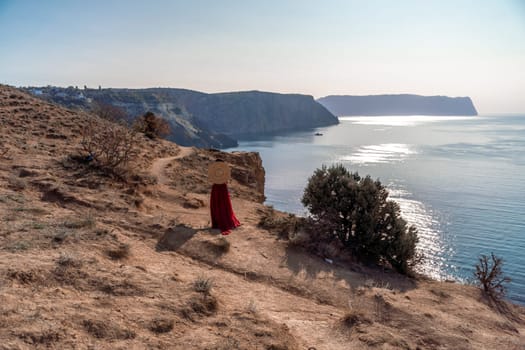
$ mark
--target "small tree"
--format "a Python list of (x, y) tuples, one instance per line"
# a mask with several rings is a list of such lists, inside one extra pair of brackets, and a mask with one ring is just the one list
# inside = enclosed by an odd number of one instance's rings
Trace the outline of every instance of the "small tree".
[(343, 165), (335, 165), (328, 168), (324, 166), (314, 172), (305, 189), (302, 201), (309, 211), (312, 219), (320, 230), (319, 235), (331, 235), (336, 237), (358, 257), (376, 262), (385, 261), (389, 263), (401, 273), (408, 273), (411, 264), (417, 262), (416, 245), (418, 240), (416, 227), (407, 227), (406, 221), (401, 218), (400, 209), (397, 203), (388, 200), (388, 192), (379, 180), (374, 181), (369, 176), (362, 178), (356, 173), (350, 173)]
[(474, 275), (477, 280), (478, 285), (482, 288), (483, 292), (493, 300), (497, 301), (504, 297), (506, 293), (506, 289), (503, 283), (508, 283), (512, 280), (509, 277), (503, 276), (502, 268), (503, 260), (495, 256), (494, 253), (491, 253), (490, 261), (488, 256), (482, 254), (479, 258), (478, 263), (475, 267)]
[(145, 134), (148, 138), (152, 139), (164, 137), (170, 134), (171, 130), (169, 123), (165, 119), (158, 117), (152, 112), (149, 111), (142, 116), (141, 116), (136, 119), (133, 125), (134, 129)]

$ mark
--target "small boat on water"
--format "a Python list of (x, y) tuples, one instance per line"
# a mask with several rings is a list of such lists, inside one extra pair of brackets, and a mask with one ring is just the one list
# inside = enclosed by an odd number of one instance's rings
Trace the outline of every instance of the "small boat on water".
[(317, 132), (313, 135), (318, 136), (323, 136), (323, 134), (318, 132)]

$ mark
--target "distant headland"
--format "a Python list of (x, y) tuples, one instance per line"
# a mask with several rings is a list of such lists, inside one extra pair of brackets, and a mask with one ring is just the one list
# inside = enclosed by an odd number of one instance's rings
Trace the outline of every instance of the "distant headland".
[(477, 111), (470, 97), (425, 96), (410, 94), (394, 94), (390, 95), (371, 95), (363, 96), (341, 95), (330, 95), (316, 100), (325, 107), (332, 113), (337, 116), (369, 116), (392, 115), (402, 116), (409, 115), (450, 116), (474, 116), (478, 115)]
[(226, 148), (238, 146), (236, 138), (240, 135), (250, 135), (303, 130), (338, 124), (338, 119), (311, 96), (298, 94), (286, 94), (258, 91), (246, 91), (209, 94), (185, 89), (165, 88), (131, 89), (103, 88), (94, 89), (88, 88), (46, 86), (48, 87), (28, 87), (23, 89), (38, 97), (69, 108), (77, 108), (89, 111), (93, 110), (94, 104), (112, 105), (121, 109), (132, 119), (150, 110), (170, 122), (172, 133), (166, 138), (184, 146), (195, 146), (203, 148)]

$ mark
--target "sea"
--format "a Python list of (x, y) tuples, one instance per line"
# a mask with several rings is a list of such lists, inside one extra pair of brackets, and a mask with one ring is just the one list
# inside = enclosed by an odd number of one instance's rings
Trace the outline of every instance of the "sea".
[(267, 198), (266, 203), (277, 209), (304, 216), (308, 214), (300, 200), (309, 177), (322, 165), (342, 164), (351, 171), (380, 180), (389, 190), (389, 198), (398, 202), (404, 218), (418, 229), (420, 240), (417, 248), (426, 256), (420, 271), (436, 279), (472, 283), (474, 269), (480, 255), (494, 254), (503, 259), (503, 274), (513, 279), (507, 286), (507, 298), (525, 306), (525, 115), (483, 115), (473, 117), (396, 116), (358, 117), (340, 117), (339, 125), (292, 133), (241, 138), (239, 146), (227, 151), (254, 151), (260, 153), (266, 173), (265, 193)]

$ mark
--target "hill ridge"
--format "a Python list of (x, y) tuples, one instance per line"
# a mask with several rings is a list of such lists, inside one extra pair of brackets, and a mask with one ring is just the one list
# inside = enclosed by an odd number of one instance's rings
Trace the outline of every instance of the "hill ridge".
[(331, 95), (320, 98), (317, 101), (322, 104), (335, 115), (340, 116), (365, 116), (414, 115), (453, 116), (475, 116), (478, 114), (470, 97), (450, 97), (441, 95), (427, 96), (406, 93), (404, 94), (355, 95)]
[(123, 108), (131, 119), (148, 111), (156, 113), (169, 121), (172, 127), (172, 132), (167, 138), (184, 146), (195, 146), (203, 148), (228, 148), (237, 146), (236, 140), (239, 135), (301, 130), (337, 124), (339, 120), (309, 95), (297, 94), (287, 94), (259, 91), (248, 91), (209, 93), (177, 88), (152, 88), (140, 89), (118, 88), (88, 89), (49, 87), (29, 87), (24, 89), (39, 97), (70, 108), (80, 108), (87, 111), (93, 108), (95, 102)]

